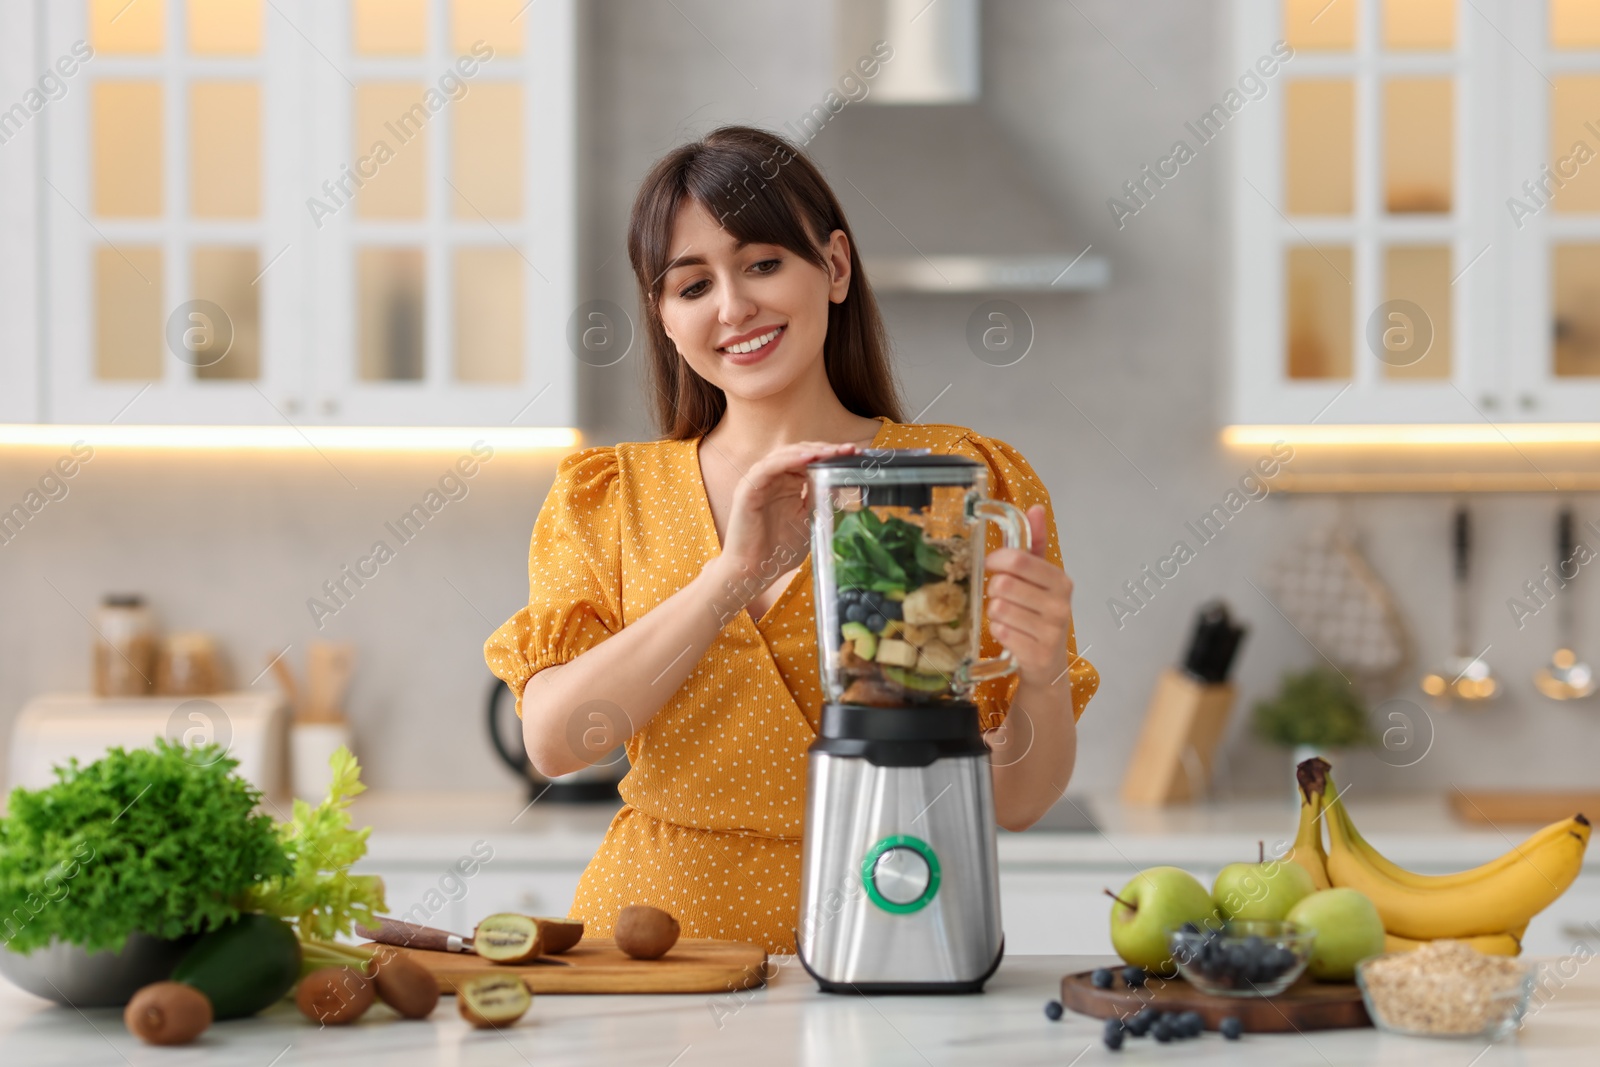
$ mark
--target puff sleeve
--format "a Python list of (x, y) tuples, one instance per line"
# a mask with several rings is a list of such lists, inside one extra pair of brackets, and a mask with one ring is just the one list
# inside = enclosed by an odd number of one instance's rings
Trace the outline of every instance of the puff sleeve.
[(529, 551), (529, 603), (498, 628), (487, 640), (483, 651), (490, 671), (509, 685), (515, 695), (517, 715), (522, 716), (522, 694), (527, 681), (542, 668), (568, 662), (622, 628), (618, 484), (618, 461), (613, 447), (591, 447), (566, 456), (558, 466), (555, 480), (534, 524)]
[[(985, 463), (989, 472), (988, 496), (1008, 502), (1025, 512), (1034, 504), (1042, 504), (1046, 511), (1047, 544), (1045, 558), (1057, 567), (1063, 564), (1050, 496), (1024, 455), (1005, 442), (968, 432), (952, 447), (952, 452)], [(1019, 675), (1013, 674), (981, 683), (975, 689), (982, 728), (986, 730), (998, 727), (1004, 720), (1020, 682)], [(1092, 664), (1077, 655), (1075, 627), (1068, 631), (1067, 648), (1075, 719), (1080, 718), (1099, 685), (1099, 676)], [(999, 656), (1004, 646), (990, 634), (986, 610), (980, 640), (980, 655), (985, 658)], [(1003, 543), (999, 528), (990, 526), (987, 536), (986, 553), (1001, 547)], [(986, 569), (984, 579), (986, 595), (990, 575)]]

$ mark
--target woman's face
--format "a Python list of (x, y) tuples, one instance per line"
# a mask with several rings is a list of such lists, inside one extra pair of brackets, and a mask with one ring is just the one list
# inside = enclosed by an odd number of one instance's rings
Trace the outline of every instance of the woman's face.
[(739, 245), (736, 238), (717, 223), (706, 208), (691, 199), (679, 210), (671, 240), (674, 256), (665, 275), (659, 308), (665, 331), (694, 371), (727, 394), (753, 399), (778, 393), (820, 365), (830, 305), (846, 299), (850, 278), (848, 239), (840, 229), (832, 232), (825, 252), (830, 269), (821, 268), (776, 244)]

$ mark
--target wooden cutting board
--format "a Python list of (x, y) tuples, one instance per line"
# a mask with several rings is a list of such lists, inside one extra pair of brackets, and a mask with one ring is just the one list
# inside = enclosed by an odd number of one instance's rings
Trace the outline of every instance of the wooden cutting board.
[(1569, 818), (1581, 812), (1592, 820), (1600, 818), (1600, 791), (1484, 791), (1455, 789), (1450, 792), (1450, 802), (1456, 816), (1470, 823), (1495, 825), (1518, 824), (1542, 826)]
[(680, 939), (666, 955), (656, 960), (636, 960), (623, 954), (610, 938), (586, 938), (564, 954), (544, 959), (563, 961), (566, 965), (540, 963), (515, 965), (493, 964), (474, 954), (400, 948), (435, 975), (444, 993), (454, 993), (458, 981), (476, 974), (513, 972), (521, 976), (530, 990), (537, 994), (719, 993), (761, 986), (767, 973), (767, 955), (759, 945), (708, 939)]
[(1372, 1025), (1355, 983), (1321, 983), (1305, 977), (1281, 994), (1273, 997), (1232, 997), (1204, 994), (1182, 979), (1167, 982), (1153, 977), (1143, 989), (1130, 989), (1118, 979), (1110, 990), (1094, 988), (1090, 971), (1064, 976), (1061, 986), (1061, 1003), (1071, 1010), (1097, 1018), (1129, 1017), (1146, 1007), (1161, 1011), (1183, 1012), (1193, 1010), (1200, 1014), (1207, 1029), (1217, 1030), (1225, 1017), (1238, 1017), (1247, 1033), (1284, 1032), (1365, 1027)]

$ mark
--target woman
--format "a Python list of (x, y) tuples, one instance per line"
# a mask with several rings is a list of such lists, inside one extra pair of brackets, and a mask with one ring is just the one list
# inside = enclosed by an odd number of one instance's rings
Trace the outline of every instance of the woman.
[(833, 194), (811, 163), (782, 138), (756, 129), (727, 126), (662, 158), (643, 181), (632, 212), (628, 245), (642, 300), (661, 441), (586, 448), (564, 459), (534, 527), (530, 552), (530, 602), (487, 640), (486, 661), (517, 695), (527, 752), (540, 773), (557, 776), (591, 764), (625, 740), (631, 768), (620, 787), (625, 803), (579, 883), (571, 915), (604, 936), (625, 904), (650, 903), (678, 917), (685, 936), (751, 941), (777, 954), (795, 951), (807, 747), (819, 728), (821, 702), (806, 527), (805, 467), (814, 460), (867, 448), (928, 448), (985, 462), (992, 495), (1026, 510), (1035, 549), (990, 552), (985, 657), (1010, 648), (1020, 672), (979, 686), (976, 699), (993, 755), (997, 819), (1010, 830), (1030, 826), (1061, 795), (1074, 765), (1077, 720), (1099, 681), (1092, 665), (1077, 657), (1069, 595), (1046, 491), (1025, 459), (1009, 445), (953, 425), (905, 423), (886, 358), (885, 334), (849, 228)]

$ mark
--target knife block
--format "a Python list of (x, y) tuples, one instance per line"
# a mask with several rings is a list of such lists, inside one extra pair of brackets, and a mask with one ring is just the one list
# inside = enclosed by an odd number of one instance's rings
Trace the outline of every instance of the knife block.
[(1121, 785), (1121, 799), (1131, 806), (1154, 807), (1194, 801), (1207, 791), (1215, 752), (1237, 694), (1232, 683), (1206, 683), (1179, 669), (1166, 668), (1158, 676), (1141, 732)]

